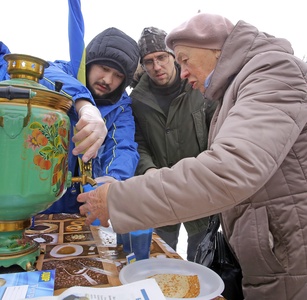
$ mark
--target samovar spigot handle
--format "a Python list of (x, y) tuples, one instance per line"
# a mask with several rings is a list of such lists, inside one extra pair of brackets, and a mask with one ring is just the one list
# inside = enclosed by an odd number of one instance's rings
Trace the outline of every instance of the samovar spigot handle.
[(97, 184), (95, 180), (91, 177), (92, 171), (92, 162), (91, 160), (86, 163), (85, 163), (80, 159), (79, 158), (79, 162), (81, 170), (81, 175), (78, 177), (72, 177), (71, 181), (74, 182), (80, 182), (82, 185), (89, 184), (92, 186), (96, 186)]

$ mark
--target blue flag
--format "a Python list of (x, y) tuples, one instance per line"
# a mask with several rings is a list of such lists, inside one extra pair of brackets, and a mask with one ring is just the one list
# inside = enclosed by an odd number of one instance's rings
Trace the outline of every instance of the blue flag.
[(74, 74), (74, 77), (78, 79), (81, 83), (86, 84), (85, 73), (85, 56), (84, 31), (84, 22), (82, 13), (81, 8), (81, 0), (68, 0), (69, 9), (68, 22), (69, 49), (70, 55), (70, 59)]
[[(69, 10), (68, 23), (69, 48), (71, 65), (73, 70), (74, 77), (78, 79), (83, 85), (86, 85), (85, 58), (86, 54), (85, 50), (84, 37), (84, 22), (82, 13), (81, 8), (81, 0), (68, 0)], [(87, 170), (87, 168), (83, 168), (84, 164), (81, 159), (82, 155), (79, 155), (78, 158), (79, 166), (81, 166), (81, 169)], [(90, 171), (83, 171), (87, 176), (92, 177), (91, 167), (90, 166)], [(84, 186), (80, 185), (81, 192), (83, 192), (83, 187)], [(89, 165), (91, 166), (91, 161)]]

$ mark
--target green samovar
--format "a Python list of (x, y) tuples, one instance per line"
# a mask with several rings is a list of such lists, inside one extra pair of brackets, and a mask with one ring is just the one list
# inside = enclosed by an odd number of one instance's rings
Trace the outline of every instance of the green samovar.
[(37, 82), (43, 77), (44, 69), (50, 65), (44, 60), (29, 55), (9, 54), (4, 56), (8, 64), (8, 70), (11, 80), (0, 81), (0, 216), (0, 266), (8, 267), (14, 264), (21, 266), (24, 270), (31, 270), (40, 252), (39, 244), (25, 236), (24, 232), (31, 224), (31, 217), (39, 212), (44, 210), (65, 193), (72, 181), (89, 182), (86, 178), (72, 178), (68, 168), (68, 157), (70, 126), (70, 121), (67, 113), (72, 105), (72, 100), (59, 92), (61, 84), (53, 92)]

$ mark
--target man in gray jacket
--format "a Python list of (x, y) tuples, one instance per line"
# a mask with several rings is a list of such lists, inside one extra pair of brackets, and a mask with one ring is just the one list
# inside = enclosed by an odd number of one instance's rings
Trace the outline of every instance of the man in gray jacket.
[[(111, 220), (113, 228), (118, 232), (154, 226), (163, 226), (195, 219), (220, 212), (223, 232), (239, 261), (243, 275), (242, 283), (245, 300), (263, 299), (270, 300), (305, 300), (307, 293), (307, 106), (307, 64), (295, 56), (291, 45), (287, 40), (270, 35), (243, 21), (239, 21), (235, 26), (227, 19), (221, 16), (202, 13), (196, 15), (170, 32), (165, 43), (174, 51), (176, 60), (181, 66), (181, 78), (187, 78), (194, 89), (199, 89), (207, 99), (219, 102), (210, 125), (208, 149), (196, 157), (183, 159), (171, 168), (163, 168), (147, 175), (134, 177), (124, 182), (117, 182), (103, 186), (92, 193), (79, 195), (78, 201), (87, 203), (80, 208), (81, 213), (92, 212), (86, 222), (98, 217), (104, 226)], [(189, 206), (184, 205), (189, 198)]]
[[(156, 27), (148, 27), (143, 29), (138, 44), (140, 52), (140, 63), (145, 72), (130, 95), (136, 124), (136, 131), (135, 140), (138, 144), (138, 151), (140, 155), (136, 175), (142, 175), (164, 167), (171, 167), (181, 159), (187, 157), (195, 157), (207, 148), (208, 128), (213, 110), (211, 106), (205, 104), (202, 94), (197, 90), (193, 90), (186, 80), (180, 80), (180, 67), (175, 62), (174, 54), (165, 44), (166, 32)], [(206, 217), (184, 223), (188, 238), (187, 260), (193, 261), (198, 244), (202, 239), (208, 224), (208, 218)], [(155, 228), (156, 233), (169, 245), (176, 250), (181, 223)], [(185, 205), (189, 206), (189, 198)]]

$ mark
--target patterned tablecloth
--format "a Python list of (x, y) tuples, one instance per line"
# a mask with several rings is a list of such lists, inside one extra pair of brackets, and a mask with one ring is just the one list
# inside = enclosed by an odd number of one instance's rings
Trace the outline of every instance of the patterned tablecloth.
[[(126, 257), (127, 253), (124, 253), (121, 245), (117, 245), (112, 241), (106, 241), (103, 237), (103, 228), (98, 226), (86, 226), (84, 217), (77, 214), (56, 214), (52, 215), (37, 215), (35, 218), (34, 226), (26, 231), (27, 236), (40, 243), (41, 249), (41, 254), (38, 258), (35, 269), (42, 270), (56, 269), (55, 284), (55, 295), (59, 294), (64, 290), (72, 286), (93, 286), (100, 287), (117, 286), (121, 284), (118, 277), (120, 271), (126, 263)], [(151, 249), (151, 257), (165, 256), (171, 258), (183, 259), (157, 235), (153, 234)]]

